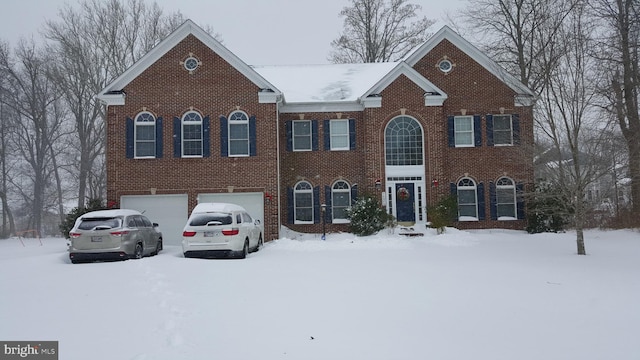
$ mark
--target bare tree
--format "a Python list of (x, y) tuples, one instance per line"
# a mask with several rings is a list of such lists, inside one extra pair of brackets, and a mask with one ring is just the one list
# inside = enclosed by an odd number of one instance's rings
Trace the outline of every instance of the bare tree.
[(59, 18), (46, 23), (46, 36), (50, 41), (49, 52), (55, 55), (57, 60), (51, 70), (51, 74), (60, 88), (64, 100), (74, 119), (76, 138), (72, 143), (76, 149), (78, 158), (70, 172), (76, 177), (78, 186), (78, 207), (82, 208), (88, 198), (103, 197), (105, 184), (99, 159), (104, 154), (105, 126), (102, 113), (103, 109), (95, 97), (108, 83), (123, 72), (184, 21), (180, 12), (165, 16), (156, 3), (148, 5), (142, 0), (110, 0), (105, 2), (98, 0), (86, 0), (77, 8), (67, 5), (59, 10)]
[[(15, 232), (15, 223), (13, 219), (13, 215), (8, 200), (8, 179), (10, 166), (8, 165), (9, 159), (9, 154), (11, 151), (9, 134), (13, 132), (11, 119), (13, 115), (12, 110), (4, 103), (9, 99), (6, 99), (5, 79), (6, 73), (2, 73), (2, 78), (0, 78), (0, 157), (1, 167), (0, 172), (0, 201), (2, 208), (2, 231), (0, 231), (0, 238), (6, 238)], [(8, 45), (5, 43), (0, 43), (0, 53), (4, 52), (8, 52)]]
[(331, 42), (333, 49), (328, 59), (334, 63), (368, 63), (394, 61), (403, 57), (416, 46), (428, 39), (427, 29), (435, 22), (425, 17), (419, 18), (416, 12), (420, 10), (422, 6), (409, 3), (405, 0), (351, 0), (351, 6), (344, 7), (340, 15), (345, 18), (343, 33), (336, 39)]
[(602, 88), (602, 93), (609, 101), (604, 105), (615, 117), (625, 139), (629, 154), (628, 158), (631, 181), (631, 194), (634, 214), (640, 214), (640, 110), (639, 106), (640, 92), (640, 2), (636, 0), (597, 0), (590, 2), (593, 12), (602, 22), (605, 34), (601, 39), (594, 56), (603, 61), (603, 72), (607, 78), (602, 82), (607, 85)]

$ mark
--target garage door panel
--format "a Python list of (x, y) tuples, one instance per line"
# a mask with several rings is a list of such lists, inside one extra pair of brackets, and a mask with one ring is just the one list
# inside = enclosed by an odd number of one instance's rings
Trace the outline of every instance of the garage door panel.
[(175, 195), (127, 195), (121, 197), (121, 208), (132, 209), (140, 211), (152, 221), (159, 224), (159, 228), (163, 234), (163, 240), (166, 245), (180, 245), (182, 238), (182, 231), (187, 220), (188, 216), (188, 197), (185, 193)]

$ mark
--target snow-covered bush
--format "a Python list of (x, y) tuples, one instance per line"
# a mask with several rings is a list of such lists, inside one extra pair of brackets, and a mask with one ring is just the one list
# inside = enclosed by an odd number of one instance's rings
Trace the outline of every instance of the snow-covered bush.
[(350, 218), (350, 228), (353, 233), (359, 236), (365, 236), (372, 235), (385, 228), (390, 220), (390, 215), (387, 214), (386, 210), (381, 207), (377, 198), (366, 194), (365, 196), (358, 198), (356, 202), (346, 211), (348, 220)]
[(89, 212), (98, 210), (102, 210), (106, 209), (102, 204), (102, 199), (89, 199), (85, 208), (73, 208), (71, 212), (67, 214), (64, 221), (60, 224), (59, 228), (62, 234), (65, 238), (69, 238), (69, 233), (75, 224), (76, 219), (82, 215)]
[(437, 229), (437, 233), (440, 234), (444, 233), (446, 226), (451, 226), (456, 219), (458, 214), (457, 203), (457, 196), (451, 195), (441, 200), (434, 206), (428, 208), (427, 211), (428, 219), (430, 223), (430, 227)]

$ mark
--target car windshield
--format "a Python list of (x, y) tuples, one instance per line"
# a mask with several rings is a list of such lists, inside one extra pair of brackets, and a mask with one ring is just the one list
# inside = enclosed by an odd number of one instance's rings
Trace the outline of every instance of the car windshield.
[(121, 223), (121, 219), (116, 217), (102, 217), (100, 218), (83, 218), (78, 226), (79, 229), (83, 230), (102, 229), (106, 229), (119, 228)]
[(232, 214), (228, 213), (219, 213), (204, 213), (194, 214), (191, 220), (189, 225), (194, 226), (219, 225), (227, 225), (232, 224)]

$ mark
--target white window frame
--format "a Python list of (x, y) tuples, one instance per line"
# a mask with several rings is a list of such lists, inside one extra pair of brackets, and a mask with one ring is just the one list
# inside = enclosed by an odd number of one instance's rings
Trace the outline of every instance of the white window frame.
[[(202, 115), (195, 111), (189, 111), (182, 116), (181, 123), (181, 157), (186, 158), (199, 158), (203, 157), (203, 143), (204, 137), (203, 130), (203, 120)], [(185, 125), (200, 125), (200, 140), (189, 139), (185, 140), (184, 133), (185, 135), (184, 127), (185, 129)], [(185, 155), (185, 142), (196, 142), (199, 141), (200, 145), (200, 155)], [(200, 119), (198, 120), (187, 119), (196, 116)]]
[[(313, 151), (313, 125), (311, 120), (292, 120), (292, 143), (293, 151)], [(308, 136), (309, 140), (309, 148), (296, 148), (296, 138), (298, 137), (302, 138)], [(301, 124), (303, 123), (307, 123), (309, 128), (309, 134), (296, 135), (296, 124)]]
[[(517, 220), (517, 209), (516, 188), (515, 183), (512, 178), (505, 177), (501, 177), (496, 183), (496, 198), (495, 203), (496, 209), (496, 213), (498, 220), (504, 221)], [(499, 203), (500, 196), (498, 196), (498, 192), (502, 190), (503, 191), (509, 191), (513, 194), (511, 197), (513, 202), (505, 203)], [(510, 205), (513, 204), (513, 216), (503, 215), (499, 214), (500, 205)], [(501, 184), (501, 182), (504, 182), (509, 180), (510, 184)]]
[[(228, 157), (246, 157), (250, 156), (250, 152), (249, 127), (249, 117), (245, 112), (241, 111), (235, 111), (229, 115), (228, 126)], [(233, 139), (231, 128), (235, 125), (242, 125), (246, 126), (246, 138), (238, 139)], [(232, 142), (239, 142), (244, 140), (246, 143), (246, 152), (244, 153), (232, 154)]]
[[(294, 209), (294, 224), (314, 224), (314, 207), (313, 186), (309, 182), (305, 181), (299, 181), (294, 187), (293, 205)], [(311, 220), (298, 220), (298, 209), (303, 207), (299, 207), (297, 203), (297, 194), (304, 195), (310, 195), (310, 202)]]
[[(330, 151), (337, 151), (350, 150), (349, 123), (349, 119), (334, 119), (330, 121)], [(335, 130), (334, 125), (339, 123), (343, 123), (347, 126), (344, 128), (347, 130), (343, 133), (336, 133)], [(333, 140), (338, 138), (342, 138), (346, 139), (346, 146), (334, 146), (335, 141)]]
[[(466, 177), (459, 180), (457, 184), (458, 208), (460, 208), (460, 198), (459, 194), (461, 190), (464, 191), (473, 191), (474, 196), (474, 200), (475, 216), (461, 216), (458, 210), (458, 217), (459, 221), (479, 221), (478, 212), (477, 184), (474, 180), (468, 177)], [(469, 183), (474, 185), (468, 185)], [(464, 183), (466, 185), (460, 185)], [(467, 205), (472, 205), (470, 204), (464, 204)]]
[(351, 206), (351, 189), (350, 184), (343, 180), (338, 180), (332, 185), (331, 190), (331, 197), (332, 223), (340, 224), (341, 223), (350, 223), (350, 220), (346, 218), (337, 218), (335, 215), (335, 210), (336, 208), (334, 195), (339, 194), (346, 194), (349, 203), (345, 206), (341, 206), (338, 208), (347, 208)]
[[(475, 142), (474, 125), (474, 117), (470, 115), (466, 115), (462, 116), (454, 116), (454, 133), (455, 147), (474, 147)], [(459, 120), (460, 121), (465, 121), (465, 120), (469, 121), (470, 125), (470, 130), (457, 130)], [(470, 133), (470, 143), (459, 143), (460, 136), (457, 134), (466, 134)]]
[[(513, 119), (511, 115), (499, 114), (495, 115), (493, 115), (493, 138), (494, 146), (513, 146)], [(509, 134), (510, 142), (506, 143), (498, 143), (496, 140), (496, 133), (499, 132), (507, 132), (507, 130), (496, 130), (496, 120), (499, 118), (508, 118), (509, 122)]]
[[(156, 158), (157, 154), (156, 153), (156, 117), (149, 112), (145, 111), (136, 115), (134, 123), (134, 158), (138, 159), (147, 158)], [(138, 140), (138, 127), (149, 127), (151, 126), (153, 127), (153, 140)], [(153, 155), (138, 156), (138, 143), (153, 143)], [(148, 121), (148, 118), (153, 119)]]

